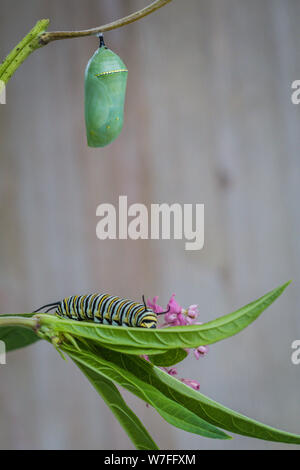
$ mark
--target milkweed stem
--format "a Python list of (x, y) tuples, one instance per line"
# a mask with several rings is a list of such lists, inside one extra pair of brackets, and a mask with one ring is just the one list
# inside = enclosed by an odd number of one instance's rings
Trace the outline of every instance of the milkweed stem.
[(49, 19), (43, 19), (38, 21), (34, 27), (17, 45), (8, 55), (0, 66), (0, 81), (5, 84), (8, 82), (15, 72), (26, 59), (29, 55), (37, 49), (41, 47), (40, 41), (39, 40), (40, 34), (44, 32), (47, 28), (49, 24)]
[(33, 318), (28, 318), (20, 316), (13, 316), (15, 315), (7, 316), (1, 316), (0, 314), (0, 327), (11, 326), (17, 326), (29, 328), (35, 330), (39, 329), (38, 328), (38, 322), (37, 318), (31, 317)]

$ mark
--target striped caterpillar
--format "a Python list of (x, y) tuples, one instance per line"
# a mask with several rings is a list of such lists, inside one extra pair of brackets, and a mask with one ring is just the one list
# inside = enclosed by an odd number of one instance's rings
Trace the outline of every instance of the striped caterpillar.
[(124, 299), (106, 294), (97, 294), (67, 297), (61, 301), (51, 303), (39, 308), (35, 313), (47, 308), (46, 313), (55, 309), (55, 314), (61, 317), (73, 320), (82, 321), (88, 321), (106, 325), (131, 327), (150, 328), (156, 328), (157, 324), (157, 316), (169, 312), (156, 313), (146, 305), (145, 299), (143, 295), (143, 304)]

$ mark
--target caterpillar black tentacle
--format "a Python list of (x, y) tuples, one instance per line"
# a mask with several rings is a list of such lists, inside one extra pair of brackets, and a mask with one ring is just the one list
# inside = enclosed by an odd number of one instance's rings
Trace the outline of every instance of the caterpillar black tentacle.
[(58, 302), (50, 303), (41, 307), (34, 311), (33, 312), (33, 313), (37, 313), (41, 311), (42, 310), (43, 310), (48, 307), (52, 307), (50, 308), (46, 311), (46, 313), (51, 310), (55, 308), (59, 305), (60, 301), (56, 301)]

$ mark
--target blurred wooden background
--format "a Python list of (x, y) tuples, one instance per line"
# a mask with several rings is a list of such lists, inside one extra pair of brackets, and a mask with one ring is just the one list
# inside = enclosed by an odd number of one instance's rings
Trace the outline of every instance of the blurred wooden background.
[[(139, 22), (106, 35), (107, 44), (122, 57), (130, 70), (124, 130), (120, 138), (108, 148), (92, 150), (86, 146), (83, 113), (83, 77), (86, 63), (98, 45), (95, 38), (56, 42), (33, 54), (17, 72), (7, 88), (7, 105), (0, 105), (0, 313), (28, 312), (40, 305), (76, 293), (105, 291), (135, 299), (157, 295), (165, 304), (174, 291), (182, 306), (199, 303), (202, 321), (207, 321), (238, 308), (289, 279), (294, 281), (284, 295), (253, 325), (233, 339), (211, 346), (209, 356), (198, 362), (192, 358), (179, 367), (181, 376), (200, 380), (202, 392), (244, 414), (289, 431), (300, 432), (300, 368), (291, 364), (291, 342), (300, 338), (299, 302), (300, 298), (299, 143), (299, 107), (291, 104), (291, 83), (300, 77), (299, 23), (300, 5), (299, 0), (174, 0), (169, 6)], [(70, 362), (64, 363), (50, 345), (41, 343), (9, 355), (6, 366), (0, 366), (0, 448), (5, 449), (122, 449), (133, 447), (110, 412), (85, 379)], [(197, 253), (184, 251), (184, 241), (99, 241), (96, 237), (96, 208), (102, 201), (117, 204), (119, 195), (127, 195), (130, 203), (205, 203), (205, 248)], [(40, 18), (51, 18), (51, 30), (88, 28), (121, 17), (146, 5), (147, 0), (29, 0), (1, 0), (0, 53), (3, 58)], [(200, 449), (283, 448), (287, 446), (237, 437), (232, 442), (207, 440), (170, 427), (156, 413), (128, 394), (123, 394), (163, 449)]]

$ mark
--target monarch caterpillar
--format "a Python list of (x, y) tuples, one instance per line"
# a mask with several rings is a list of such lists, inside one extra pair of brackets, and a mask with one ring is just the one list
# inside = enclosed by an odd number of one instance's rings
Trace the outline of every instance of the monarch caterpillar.
[(125, 65), (119, 56), (105, 46), (103, 35), (100, 35), (100, 46), (88, 63), (85, 74), (85, 112), (86, 130), (88, 146), (93, 147), (103, 147), (109, 144), (118, 137), (123, 127), (125, 98), (127, 83), (128, 71)]
[(157, 316), (168, 312), (164, 312), (157, 314), (151, 309), (147, 307), (144, 296), (143, 297), (143, 304), (134, 302), (107, 294), (90, 294), (92, 295), (74, 296), (66, 298), (61, 301), (56, 302), (43, 306), (34, 312), (37, 312), (49, 307), (46, 313), (55, 309), (55, 314), (61, 317), (79, 321), (87, 321), (99, 323), (105, 325), (132, 327), (151, 328), (156, 328), (157, 324)]

